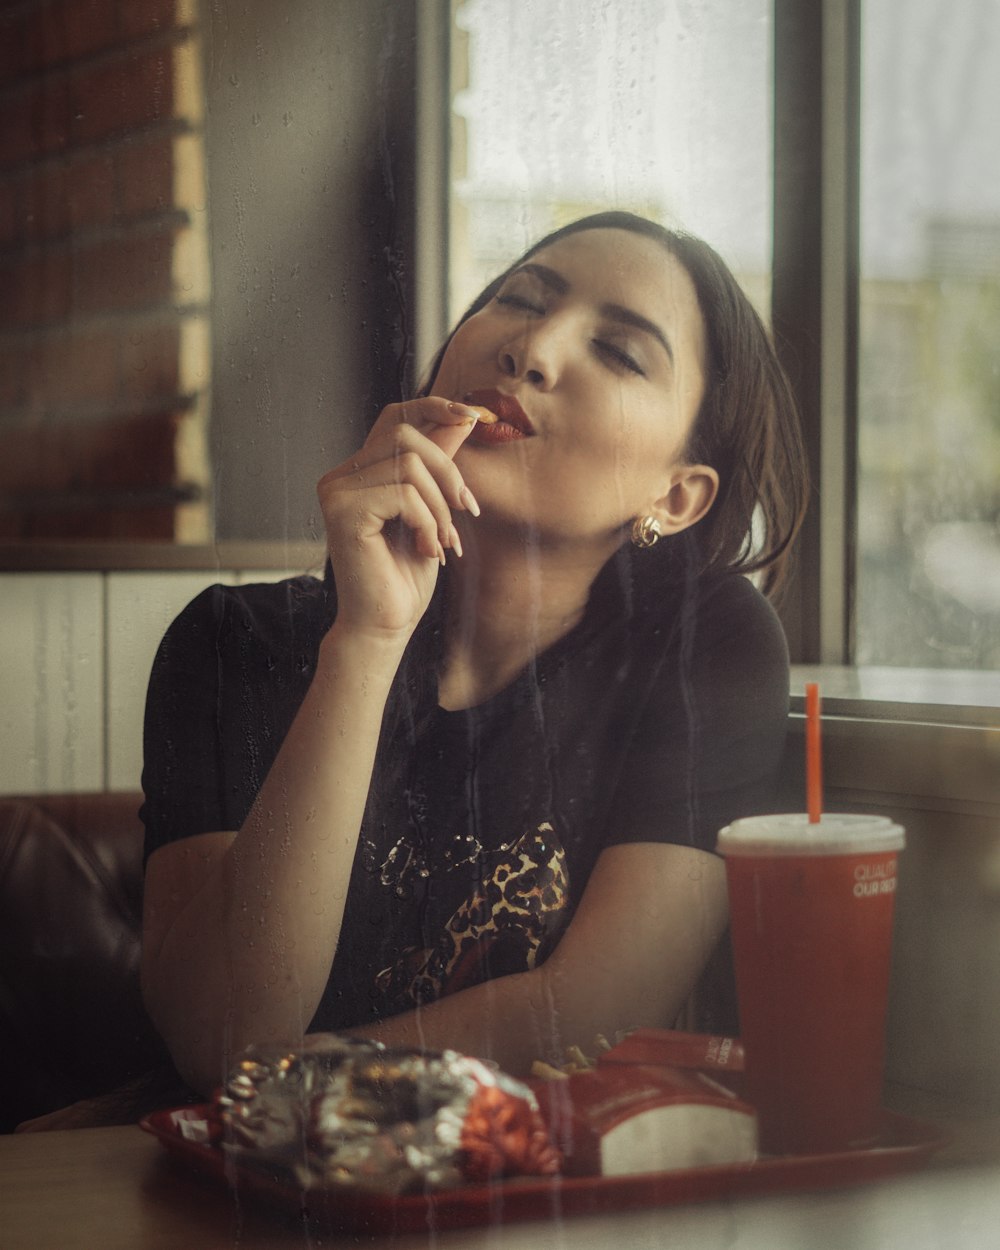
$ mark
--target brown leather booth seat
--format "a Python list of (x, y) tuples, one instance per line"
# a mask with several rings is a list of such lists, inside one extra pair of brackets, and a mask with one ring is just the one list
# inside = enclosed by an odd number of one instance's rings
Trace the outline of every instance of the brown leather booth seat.
[(137, 815), (142, 796), (136, 793), (89, 794), (0, 798), (0, 1131), (10, 1131), (17, 1122), (147, 1077), (150, 1072), (171, 1072), (164, 1048), (143, 1009), (139, 985), (142, 881), (142, 827)]

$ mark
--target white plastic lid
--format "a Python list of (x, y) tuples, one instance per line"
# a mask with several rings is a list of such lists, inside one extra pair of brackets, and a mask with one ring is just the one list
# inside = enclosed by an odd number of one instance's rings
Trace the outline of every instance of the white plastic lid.
[(810, 823), (806, 812), (757, 816), (739, 819), (721, 830), (718, 836), (717, 848), (720, 853), (733, 856), (744, 855), (830, 855), (881, 852), (903, 849), (905, 843), (904, 828), (885, 817), (861, 814), (823, 813), (818, 823)]

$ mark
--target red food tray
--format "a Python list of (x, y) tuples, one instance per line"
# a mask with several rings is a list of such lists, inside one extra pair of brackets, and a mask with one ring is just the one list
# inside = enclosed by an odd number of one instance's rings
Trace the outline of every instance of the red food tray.
[(326, 1225), (344, 1231), (377, 1233), (421, 1231), (554, 1218), (692, 1203), (741, 1196), (826, 1189), (863, 1184), (921, 1167), (950, 1138), (942, 1128), (886, 1111), (884, 1144), (876, 1148), (811, 1156), (763, 1157), (751, 1163), (617, 1177), (512, 1178), (489, 1185), (470, 1185), (441, 1191), (395, 1197), (332, 1186), (305, 1189), (277, 1172), (231, 1159), (221, 1148), (184, 1137), (184, 1128), (206, 1118), (207, 1105), (155, 1112), (139, 1122), (173, 1154), (239, 1193), (299, 1214), (304, 1211)]

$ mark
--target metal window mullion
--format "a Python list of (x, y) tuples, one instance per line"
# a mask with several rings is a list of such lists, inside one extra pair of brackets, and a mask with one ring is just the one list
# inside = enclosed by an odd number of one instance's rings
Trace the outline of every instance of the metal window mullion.
[(798, 395), (813, 481), (812, 502), (800, 541), (796, 575), (782, 611), (794, 660), (806, 663), (845, 663), (851, 660), (856, 466), (858, 199), (858, 0), (774, 0), (774, 243), (772, 317), (777, 345)]
[(824, 7), (823, 153), (823, 298), (821, 352), (821, 438), (820, 663), (849, 664), (854, 658), (854, 610), (857, 492), (859, 202), (860, 156), (860, 0), (828, 0)]

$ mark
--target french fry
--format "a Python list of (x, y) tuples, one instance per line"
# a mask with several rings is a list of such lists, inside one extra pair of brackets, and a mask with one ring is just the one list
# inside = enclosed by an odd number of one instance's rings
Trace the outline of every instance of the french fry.
[(567, 1048), (566, 1052), (568, 1061), (567, 1068), (571, 1071), (584, 1071), (588, 1070), (594, 1066), (594, 1062), (587, 1057), (582, 1051), (579, 1046), (574, 1045)]
[[(585, 1054), (578, 1045), (567, 1046), (565, 1063), (557, 1066), (541, 1060), (535, 1060), (532, 1065), (531, 1075), (541, 1080), (564, 1079), (572, 1075), (593, 1070), (597, 1065), (597, 1060)], [(595, 1036), (594, 1049), (597, 1054), (612, 1050), (612, 1044), (601, 1034)]]
[(568, 1074), (559, 1068), (540, 1060), (535, 1060), (532, 1064), (530, 1071), (530, 1075), (535, 1078), (545, 1080), (564, 1080), (568, 1079)]

